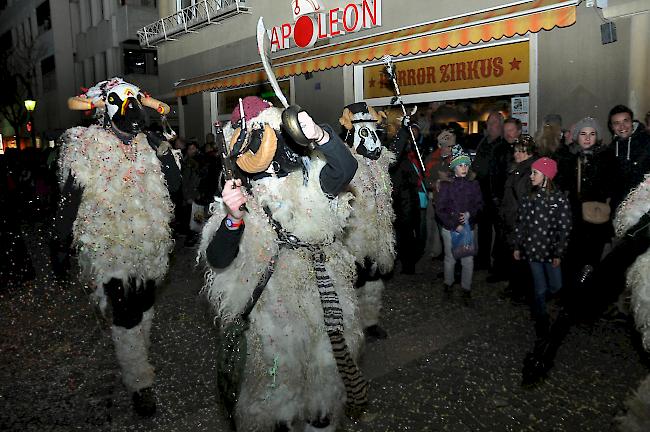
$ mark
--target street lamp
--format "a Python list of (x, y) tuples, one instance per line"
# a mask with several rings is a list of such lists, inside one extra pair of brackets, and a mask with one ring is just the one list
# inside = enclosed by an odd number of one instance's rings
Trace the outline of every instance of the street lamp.
[(35, 146), (35, 132), (33, 127), (32, 112), (34, 111), (36, 104), (36, 100), (28, 99), (23, 102), (28, 113), (27, 129), (30, 134), (31, 144), (32, 148), (36, 147)]
[(24, 101), (25, 109), (26, 107), (27, 111), (31, 113), (35, 108), (36, 104), (36, 101), (34, 100), (29, 99)]

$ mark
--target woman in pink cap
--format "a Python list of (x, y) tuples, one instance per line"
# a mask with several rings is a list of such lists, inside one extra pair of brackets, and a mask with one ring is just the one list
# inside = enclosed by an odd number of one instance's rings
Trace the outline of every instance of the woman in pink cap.
[(549, 317), (546, 308), (546, 296), (550, 293), (556, 293), (562, 287), (561, 260), (566, 250), (571, 226), (571, 213), (568, 201), (564, 194), (554, 187), (552, 180), (557, 173), (557, 163), (548, 157), (542, 157), (532, 164), (531, 182), (533, 187), (530, 195), (524, 197), (520, 203), (515, 231), (515, 241), (514, 260), (524, 259), (529, 262), (534, 282), (533, 316), (536, 322), (535, 326), (537, 337), (545, 336), (549, 328)]

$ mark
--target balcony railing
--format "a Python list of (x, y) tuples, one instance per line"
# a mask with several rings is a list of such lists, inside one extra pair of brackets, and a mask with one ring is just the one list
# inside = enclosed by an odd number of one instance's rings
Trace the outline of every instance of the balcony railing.
[(184, 34), (193, 33), (200, 28), (209, 25), (218, 23), (226, 19), (249, 11), (245, 0), (200, 0), (193, 5), (185, 8), (171, 15), (146, 26), (137, 32), (141, 47), (152, 47), (169, 40), (174, 40)]

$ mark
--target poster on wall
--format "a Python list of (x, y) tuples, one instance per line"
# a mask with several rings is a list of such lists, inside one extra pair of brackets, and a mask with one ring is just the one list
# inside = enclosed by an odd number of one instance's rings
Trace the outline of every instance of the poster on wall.
[(516, 118), (520, 120), (522, 124), (522, 134), (529, 134), (529, 96), (516, 96), (511, 98), (511, 117)]

